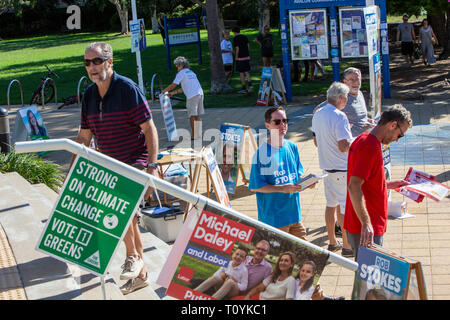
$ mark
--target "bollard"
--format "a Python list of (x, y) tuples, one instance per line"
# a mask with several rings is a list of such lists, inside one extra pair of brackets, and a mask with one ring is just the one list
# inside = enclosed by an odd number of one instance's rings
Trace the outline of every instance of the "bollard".
[(0, 152), (4, 153), (8, 153), (11, 152), (10, 139), (10, 132), (8, 115), (8, 111), (4, 108), (0, 107)]

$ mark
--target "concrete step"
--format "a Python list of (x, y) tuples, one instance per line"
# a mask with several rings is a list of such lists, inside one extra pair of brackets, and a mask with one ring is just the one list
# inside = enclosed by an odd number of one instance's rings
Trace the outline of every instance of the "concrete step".
[[(82, 299), (81, 292), (66, 263), (63, 262), (35, 250), (36, 245), (42, 232), (44, 225), (33, 207), (27, 200), (14, 184), (4, 183), (9, 179), (3, 180), (0, 186), (0, 194), (4, 194), (8, 196), (2, 198), (0, 209), (0, 222), (6, 235), (15, 259), (26, 294), (28, 300), (51, 299), (51, 300)], [(38, 210), (44, 211), (45, 205), (41, 204)], [(34, 205), (38, 206), (37, 201), (34, 201)], [(49, 215), (48, 208), (45, 214)], [(6, 197), (8, 201), (3, 201)]]
[[(4, 196), (0, 201), (0, 213), (4, 213), (0, 221), (4, 225), (9, 238), (20, 228), (20, 220), (28, 218), (28, 224), (33, 224), (36, 228), (29, 228), (26, 236), (20, 243), (16, 241), (10, 241), (12, 247), (21, 246), (27, 246), (30, 257), (26, 263), (32, 265), (36, 263), (35, 259), (42, 259), (39, 261), (54, 261), (59, 268), (57, 274), (62, 275), (66, 278), (70, 278), (71, 293), (67, 292), (52, 296), (45, 296), (50, 299), (79, 299), (94, 300), (103, 299), (103, 292), (100, 278), (72, 264), (60, 261), (34, 250), (43, 229), (58, 196), (55, 192), (43, 184), (31, 185), (17, 173), (9, 173), (0, 175), (0, 192), (8, 195), (8, 201), (4, 201)], [(140, 299), (144, 300), (162, 299), (165, 295), (165, 289), (154, 283), (166, 260), (171, 248), (170, 246), (152, 234), (141, 228), (144, 247), (144, 258), (151, 282), (150, 286), (125, 296), (120, 291), (119, 286), (126, 282), (120, 280), (121, 266), (125, 259), (125, 247), (122, 241), (113, 260), (108, 274), (105, 278), (106, 300)], [(20, 261), (25, 261), (28, 255), (24, 253)], [(35, 295), (33, 299), (41, 299), (46, 297), (39, 297)], [(13, 212), (18, 219), (12, 219)], [(52, 275), (50, 271), (47, 276)], [(20, 249), (13, 249), (14, 252)], [(28, 283), (24, 283), (25, 288)], [(24, 243), (28, 241), (28, 245)]]

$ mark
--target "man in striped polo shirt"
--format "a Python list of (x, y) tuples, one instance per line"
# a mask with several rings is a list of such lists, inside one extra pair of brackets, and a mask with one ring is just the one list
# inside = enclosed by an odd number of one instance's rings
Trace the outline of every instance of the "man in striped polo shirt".
[[(99, 151), (115, 159), (140, 169), (145, 169), (150, 174), (157, 175), (156, 163), (158, 150), (158, 134), (152, 118), (152, 114), (145, 96), (137, 85), (131, 80), (116, 73), (113, 69), (113, 52), (109, 43), (95, 42), (89, 45), (85, 51), (84, 60), (87, 73), (93, 84), (87, 88), (82, 100), (81, 127), (76, 140), (79, 143), (89, 146), (93, 137), (95, 137)], [(121, 288), (123, 294), (127, 294), (149, 285), (149, 279), (143, 261), (143, 245), (138, 223), (138, 217), (135, 216), (124, 238), (127, 257), (123, 266), (123, 271), (120, 276), (120, 280), (128, 280)], [(146, 200), (152, 191), (150, 188), (145, 195)]]

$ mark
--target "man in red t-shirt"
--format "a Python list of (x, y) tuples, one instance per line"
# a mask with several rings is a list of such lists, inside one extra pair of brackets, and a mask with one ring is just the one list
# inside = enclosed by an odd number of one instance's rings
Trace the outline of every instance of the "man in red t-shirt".
[(388, 144), (401, 138), (412, 125), (410, 114), (402, 105), (397, 104), (384, 112), (375, 128), (370, 132), (365, 132), (356, 138), (350, 147), (348, 158), (347, 185), (348, 189), (346, 200), (344, 227), (348, 234), (348, 240), (352, 247), (356, 258), (359, 245), (369, 247), (374, 243), (382, 246), (383, 236), (386, 231), (388, 212), (388, 200), (387, 189), (394, 189), (409, 183), (403, 180), (386, 182), (381, 148), (381, 144)]

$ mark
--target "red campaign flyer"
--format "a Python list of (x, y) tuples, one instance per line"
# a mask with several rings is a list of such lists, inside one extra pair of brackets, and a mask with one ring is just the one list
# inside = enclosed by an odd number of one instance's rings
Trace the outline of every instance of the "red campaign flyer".
[(422, 202), (425, 197), (429, 198), (437, 202), (441, 201), (442, 199), (446, 197), (450, 189), (446, 186), (436, 181), (436, 177), (427, 173), (414, 169), (410, 167), (406, 175), (404, 180), (409, 181), (411, 184), (397, 189), (396, 190), (405, 196), (419, 203)]
[[(315, 245), (306, 245), (276, 229), (244, 216), (235, 216), (227, 212), (207, 206), (204, 210), (194, 210), (189, 213), (164, 267), (159, 276), (157, 283), (167, 288), (166, 294), (177, 299), (188, 300), (242, 299), (242, 293), (255, 287), (276, 270), (279, 258), (287, 252), (291, 253), (294, 260), (291, 272), (292, 282), (305, 262), (312, 262), (316, 269), (310, 285), (312, 292), (328, 260), (328, 254)], [(262, 259), (261, 263), (265, 268), (264, 276), (257, 280), (254, 276), (249, 276), (248, 261), (255, 261), (257, 256)], [(267, 245), (267, 252), (256, 252), (255, 248)], [(226, 280), (232, 279), (234, 284), (230, 285), (230, 280), (226, 286)]]

